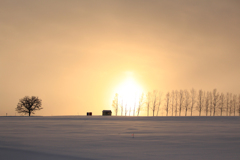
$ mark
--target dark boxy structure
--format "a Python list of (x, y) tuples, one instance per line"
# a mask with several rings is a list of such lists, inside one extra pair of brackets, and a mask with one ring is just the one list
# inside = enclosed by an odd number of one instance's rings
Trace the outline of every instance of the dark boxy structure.
[(87, 112), (87, 116), (92, 116), (92, 112)]
[(111, 116), (112, 115), (112, 111), (110, 110), (103, 110), (102, 112), (102, 116)]

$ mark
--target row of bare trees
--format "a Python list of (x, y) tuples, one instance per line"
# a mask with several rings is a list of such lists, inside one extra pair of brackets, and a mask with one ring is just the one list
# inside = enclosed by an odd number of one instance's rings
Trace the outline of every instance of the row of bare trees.
[(125, 116), (129, 115), (135, 116), (135, 115), (139, 116), (141, 111), (146, 111), (148, 116), (150, 116), (150, 111), (152, 116), (159, 116), (161, 111), (163, 116), (164, 111), (166, 116), (193, 116), (196, 111), (199, 116), (236, 116), (236, 115), (240, 116), (240, 94), (238, 95), (230, 93), (219, 93), (216, 88), (212, 91), (207, 91), (191, 89), (192, 90), (176, 90), (171, 92), (167, 92), (164, 96), (162, 92), (155, 91), (144, 94), (140, 95), (142, 96), (137, 97), (133, 100), (133, 104), (124, 103), (124, 99), (119, 97), (117, 93), (115, 96), (112, 105), (117, 116), (119, 112), (121, 116), (125, 115)]
[(132, 100), (133, 104), (131, 103), (126, 102), (123, 97), (119, 96), (116, 92), (114, 99), (112, 103), (112, 106), (116, 115), (120, 112), (120, 115), (123, 116), (131, 116), (131, 112), (133, 117), (134, 115), (135, 117), (135, 113), (138, 117), (139, 116), (141, 109), (142, 111), (145, 103), (146, 105), (144, 98), (145, 98), (143, 93), (139, 96), (141, 97), (134, 96), (136, 97)]

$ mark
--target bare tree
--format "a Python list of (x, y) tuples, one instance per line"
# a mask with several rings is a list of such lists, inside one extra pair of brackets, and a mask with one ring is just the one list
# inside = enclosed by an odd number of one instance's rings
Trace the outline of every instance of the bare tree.
[(171, 98), (171, 103), (172, 115), (173, 117), (173, 111), (174, 113), (173, 109), (174, 111), (174, 103), (175, 95), (174, 97), (175, 93), (173, 90), (170, 96)]
[(177, 116), (178, 100), (179, 94), (179, 93), (176, 89), (175, 94), (175, 116)]
[(229, 112), (229, 108), (230, 98), (230, 94), (228, 92), (226, 95), (226, 116), (230, 115), (228, 114)]
[(191, 117), (192, 115), (194, 106), (196, 102), (195, 98), (196, 100), (196, 93), (195, 89), (192, 88), (190, 92), (191, 96), (191, 109), (190, 107), (191, 111)]
[(187, 116), (187, 112), (190, 104), (190, 95), (188, 91), (189, 90), (184, 90), (185, 98), (185, 106), (184, 104), (185, 112), (185, 116)]
[(238, 111), (240, 117), (240, 95), (239, 93), (238, 100)]
[(225, 98), (223, 93), (221, 93), (220, 96), (220, 101), (219, 108), (221, 117), (224, 109), (224, 103), (225, 105), (224, 101), (225, 103)]
[(156, 109), (157, 103), (157, 96), (158, 92), (155, 90), (154, 89), (152, 96), (152, 109), (151, 107), (153, 115), (153, 117)]
[(128, 109), (129, 116), (131, 116), (131, 113), (132, 109), (131, 108), (131, 104), (130, 107)]
[(215, 116), (216, 112), (217, 104), (218, 106), (219, 96), (219, 92), (218, 94), (217, 89), (214, 89), (213, 92), (213, 116)]
[(121, 108), (121, 116), (123, 116), (124, 106), (123, 96), (122, 98), (121, 96), (120, 110)]
[(207, 92), (207, 94), (205, 100), (205, 108), (206, 116), (207, 116), (209, 111), (210, 105), (210, 92)]
[(233, 101), (232, 98), (232, 93), (230, 93), (229, 97), (230, 101), (229, 106), (229, 116), (231, 116), (232, 112)]
[(136, 104), (137, 106), (136, 102), (137, 104), (136, 100), (137, 102), (136, 97), (137, 97), (135, 93), (134, 100), (134, 105), (133, 112), (133, 116), (135, 116), (136, 108)]
[(37, 109), (38, 110), (44, 109), (40, 106), (42, 105), (42, 100), (37, 97), (34, 96), (30, 97), (26, 96), (24, 98), (20, 99), (18, 104), (17, 105), (16, 109), (15, 109), (18, 113), (22, 113), (27, 114), (30, 116), (32, 114), (36, 114), (34, 113)]
[(234, 94), (233, 97), (233, 111), (235, 117), (236, 106), (237, 102), (237, 95)]
[(128, 104), (125, 104), (125, 115), (126, 117), (128, 112), (127, 105)]
[(166, 104), (165, 105), (166, 116), (168, 116), (169, 107), (170, 101), (170, 94), (171, 93), (167, 92), (165, 99)]
[(117, 117), (118, 109), (118, 102), (119, 104), (118, 99), (118, 95), (116, 92), (114, 99), (112, 103), (112, 107), (113, 107), (116, 114)]
[(157, 117), (158, 115), (162, 101), (162, 93), (160, 91), (159, 93), (157, 107)]
[(181, 116), (181, 112), (184, 101), (184, 95), (183, 90), (180, 90), (179, 95), (179, 116)]
[(151, 103), (151, 92), (148, 92), (147, 97), (147, 116), (149, 116), (149, 112)]
[(139, 116), (140, 111), (144, 104), (144, 93), (142, 93), (139, 99), (138, 109), (137, 112), (137, 116)]
[(212, 92), (209, 92), (209, 115), (212, 116), (213, 106), (213, 101)]
[(198, 102), (197, 109), (199, 112), (199, 116), (201, 116), (201, 113), (204, 101), (204, 94), (202, 90), (199, 90), (198, 98)]

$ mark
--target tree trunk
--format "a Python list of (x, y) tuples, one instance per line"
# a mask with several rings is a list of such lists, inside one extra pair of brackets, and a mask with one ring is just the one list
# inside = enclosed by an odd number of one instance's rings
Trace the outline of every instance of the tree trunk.
[(181, 106), (180, 104), (179, 111), (179, 116), (181, 116)]
[(29, 112), (29, 117), (31, 113), (32, 112)]

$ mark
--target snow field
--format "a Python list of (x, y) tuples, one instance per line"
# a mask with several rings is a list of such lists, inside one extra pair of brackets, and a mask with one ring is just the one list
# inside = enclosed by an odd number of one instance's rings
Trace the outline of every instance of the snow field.
[(240, 117), (119, 117), (110, 117), (94, 116), (90, 117), (84, 116), (55, 116), (53, 117), (0, 117), (0, 160), (29, 160), (33, 159), (60, 160), (89, 160), (94, 159), (105, 160), (120, 159), (143, 160), (147, 159), (178, 160), (216, 160), (240, 160)]

